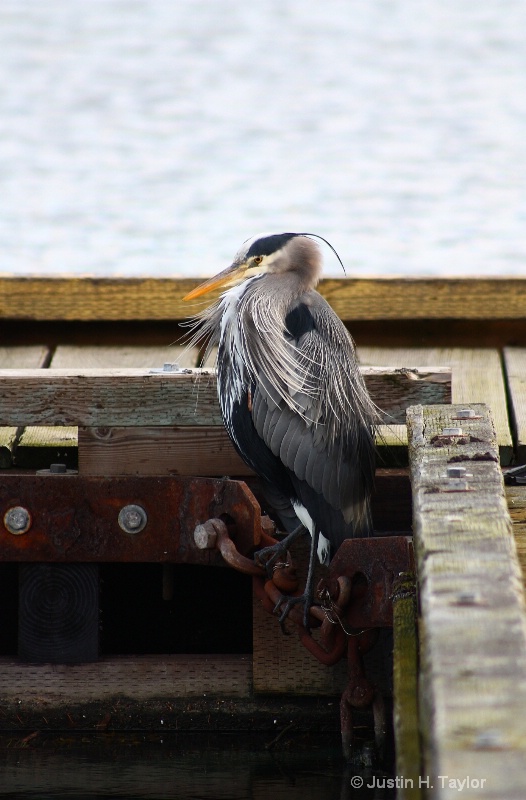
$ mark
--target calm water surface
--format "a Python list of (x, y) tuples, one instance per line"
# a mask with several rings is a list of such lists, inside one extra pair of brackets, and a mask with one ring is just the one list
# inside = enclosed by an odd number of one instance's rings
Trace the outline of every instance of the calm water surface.
[[(177, 0), (2, 0), (0, 7), (0, 273), (70, 273), (106, 276), (206, 274), (225, 266), (242, 241), (260, 230), (311, 230), (326, 236), (336, 246), (352, 274), (526, 274), (526, 3), (517, 0), (323, 0)], [(326, 274), (340, 274), (334, 257), (329, 257)]]
[(394, 791), (383, 787), (384, 773), (367, 773), (344, 767), (337, 749), (308, 748), (298, 752), (265, 752), (263, 746), (260, 750), (216, 749), (188, 747), (166, 741), (155, 745), (106, 746), (103, 750), (91, 747), (62, 752), (39, 750), (12, 750), (2, 753), (2, 767), (0, 795), (15, 800), (100, 800), (104, 798), (149, 798), (187, 800), (372, 800), (394, 798)]

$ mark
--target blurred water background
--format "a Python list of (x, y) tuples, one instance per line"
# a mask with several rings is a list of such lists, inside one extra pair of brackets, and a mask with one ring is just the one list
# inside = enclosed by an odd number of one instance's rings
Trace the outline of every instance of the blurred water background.
[[(2, 0), (0, 7), (0, 273), (114, 276), (173, 276), (210, 274), (227, 265), (241, 242), (259, 231), (314, 231), (328, 238), (336, 246), (351, 275), (526, 275), (526, 5), (523, 0), (275, 0), (49, 0)], [(335, 258), (327, 250), (326, 275), (342, 275)]]

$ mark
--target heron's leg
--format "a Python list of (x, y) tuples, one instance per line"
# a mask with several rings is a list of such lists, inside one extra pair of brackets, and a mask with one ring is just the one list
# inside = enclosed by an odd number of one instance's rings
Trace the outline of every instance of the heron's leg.
[(315, 567), (319, 535), (319, 531), (315, 529), (315, 533), (312, 536), (308, 572), (304, 591), (302, 595), (295, 597), (287, 597), (283, 596), (277, 604), (274, 610), (280, 610), (279, 623), (282, 624), (289, 613), (292, 607), (298, 603), (303, 602), (304, 606), (303, 617), (303, 623), (305, 628), (310, 632), (309, 617), (309, 610), (313, 603), (314, 590)]
[(292, 543), (297, 539), (299, 535), (306, 531), (304, 526), (301, 524), (283, 539), (275, 544), (261, 549), (254, 554), (254, 560), (257, 565), (265, 568), (270, 578), (273, 573), (273, 569), (279, 559), (283, 559), (286, 555), (287, 551)]

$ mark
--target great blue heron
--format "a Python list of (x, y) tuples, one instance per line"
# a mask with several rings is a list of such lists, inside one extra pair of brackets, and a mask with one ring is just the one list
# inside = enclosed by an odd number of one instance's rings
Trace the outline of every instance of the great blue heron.
[(374, 478), (374, 428), (376, 412), (359, 371), (353, 342), (346, 328), (322, 296), (316, 290), (323, 264), (320, 249), (309, 233), (260, 234), (244, 243), (230, 266), (186, 295), (188, 301), (220, 287), (229, 287), (216, 303), (198, 315), (193, 341), (207, 340), (209, 348), (218, 345), (217, 367), (218, 394), (224, 424), (239, 455), (265, 481), (270, 499), (289, 534), (275, 551), (264, 550), (266, 562), (271, 565), (305, 526), (313, 538), (305, 593), (299, 598), (283, 599), (280, 623), (289, 611), (292, 602), (303, 601), (305, 627), (313, 597), (314, 561), (317, 550), (320, 561), (326, 564), (344, 539), (371, 533), (369, 500)]

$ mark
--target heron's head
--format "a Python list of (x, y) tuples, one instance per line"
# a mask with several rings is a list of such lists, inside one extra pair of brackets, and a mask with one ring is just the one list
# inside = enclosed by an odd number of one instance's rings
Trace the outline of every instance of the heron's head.
[(322, 259), (318, 246), (307, 234), (289, 233), (260, 234), (246, 241), (236, 255), (231, 265), (220, 273), (200, 285), (182, 299), (191, 300), (219, 288), (228, 288), (241, 283), (250, 278), (265, 274), (283, 275), (287, 273), (294, 273), (305, 291), (317, 285), (321, 272)]

